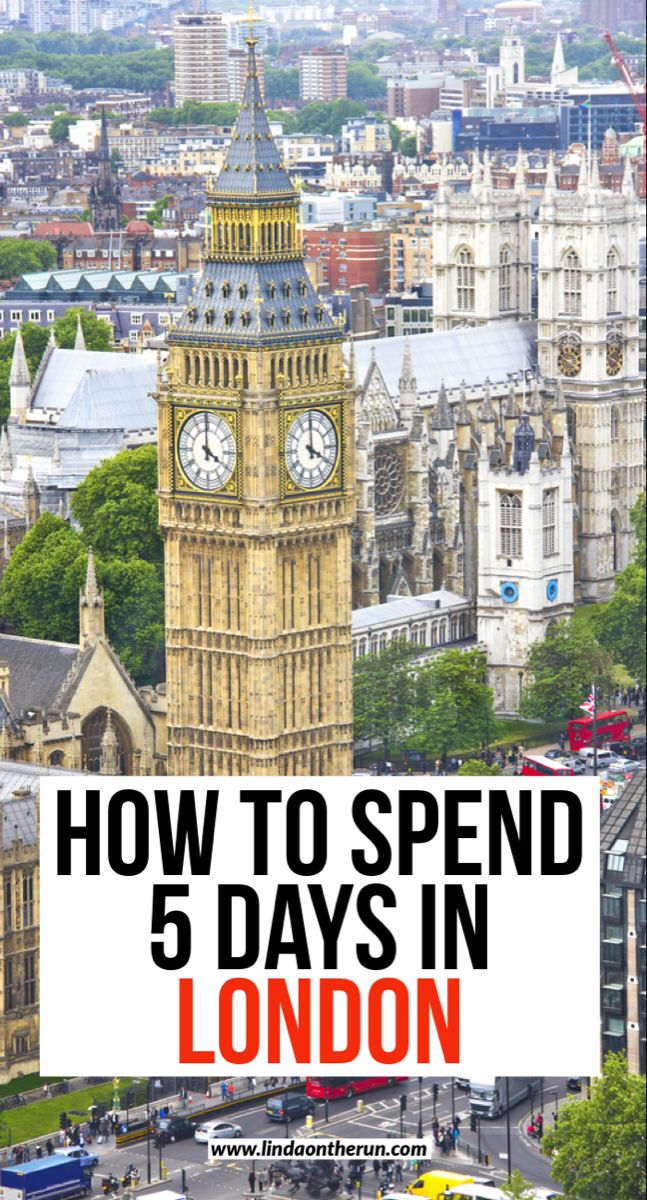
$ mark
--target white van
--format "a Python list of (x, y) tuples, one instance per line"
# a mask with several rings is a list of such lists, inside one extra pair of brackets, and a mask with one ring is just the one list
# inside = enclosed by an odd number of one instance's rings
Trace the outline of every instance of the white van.
[[(599, 748), (597, 754), (598, 768), (605, 768), (611, 765), (614, 757), (611, 750)], [(582, 748), (578, 753), (578, 758), (588, 766), (593, 766), (594, 758), (594, 749), (591, 747)]]

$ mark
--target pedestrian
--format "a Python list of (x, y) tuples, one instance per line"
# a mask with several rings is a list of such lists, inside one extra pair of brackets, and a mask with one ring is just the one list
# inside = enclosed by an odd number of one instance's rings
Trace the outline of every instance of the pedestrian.
[(395, 1167), (395, 1181), (397, 1184), (401, 1184), (403, 1180), (402, 1165), (400, 1159), (397, 1159)]
[(45, 1148), (48, 1156), (54, 1155), (54, 1146), (50, 1138), (47, 1140)]
[(250, 1085), (252, 1093), (254, 1093), (256, 1088), (257, 1081), (255, 1077), (252, 1077), (250, 1081)]
[(454, 1124), (451, 1135), (452, 1139), (452, 1145), (454, 1150), (458, 1150), (458, 1144), (460, 1136), (460, 1132), (459, 1125)]
[(41, 1159), (42, 1157), (42, 1148), (39, 1144), (36, 1148), (36, 1155), (37, 1159)]
[(228, 1099), (228, 1088), (227, 1081), (223, 1080), (220, 1086), (221, 1093), (221, 1097), (223, 1102)]
[(262, 1193), (265, 1188), (266, 1179), (265, 1170), (261, 1169), (258, 1174), (258, 1178), (259, 1192)]
[(255, 1194), (256, 1182), (256, 1173), (253, 1167), (248, 1176), (248, 1181), (249, 1189), (252, 1194)]
[(230, 1080), (227, 1086), (227, 1094), (229, 1100), (233, 1100), (235, 1095), (235, 1086), (233, 1080)]

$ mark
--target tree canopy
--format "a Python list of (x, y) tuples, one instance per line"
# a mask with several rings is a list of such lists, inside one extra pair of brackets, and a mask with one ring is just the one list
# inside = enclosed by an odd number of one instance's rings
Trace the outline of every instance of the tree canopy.
[(54, 267), (57, 262), (57, 254), (54, 246), (50, 242), (27, 239), (10, 238), (0, 238), (0, 279), (11, 279), (26, 273), (45, 271)]
[(475, 760), (465, 760), (459, 768), (456, 775), (463, 776), (497, 776), (501, 774), (500, 768), (493, 764), (489, 764), (479, 758)]
[(126, 38), (113, 33), (99, 31), (87, 36), (75, 35), (62, 31), (35, 35), (22, 30), (13, 30), (0, 38), (0, 64), (2, 68), (33, 68), (63, 79), (75, 89), (107, 87), (143, 91), (161, 91), (172, 78), (174, 69), (172, 50), (155, 48), (146, 38)]
[(487, 657), (484, 651), (474, 648), (469, 650), (451, 649), (428, 657), (418, 671), (416, 678), (416, 702), (413, 720), (414, 732), (410, 742), (412, 747), (440, 757), (446, 756), (450, 751), (478, 748), (489, 743), (499, 731), (499, 723), (494, 713), (493, 694), (487, 683)]
[(235, 122), (239, 107), (236, 102), (201, 102), (188, 100), (176, 108), (161, 107), (152, 109), (147, 116), (150, 123), (166, 126), (207, 125), (229, 126)]
[(372, 103), (378, 103), (384, 100), (386, 96), (386, 81), (379, 73), (378, 69), (371, 63), (364, 61), (349, 61), (347, 71), (347, 85), (348, 95), (351, 99), (365, 101)]
[(282, 69), (265, 66), (264, 92), (267, 103), (272, 103), (288, 101), (297, 101), (299, 97), (299, 68), (290, 68)]
[(397, 638), (377, 654), (371, 654), (355, 660), (353, 672), (353, 703), (355, 739), (379, 739), (384, 753), (388, 759), (391, 748), (402, 744), (410, 729), (414, 695), (411, 679), (411, 660), (415, 649), (409, 644)]
[(112, 327), (108, 322), (101, 320), (92, 312), (80, 306), (76, 306), (69, 309), (65, 314), (54, 322), (54, 334), (57, 345), (62, 348), (73, 348), (76, 338), (78, 317), (80, 316), (82, 328), (86, 349), (100, 351), (112, 351)]
[(131, 450), (124, 450), (95, 467), (77, 488), (72, 499), (72, 514), (83, 530), (85, 539), (103, 558), (141, 559), (161, 569), (163, 561), (163, 546), (158, 520), (156, 489), (157, 485), (157, 454), (154, 446), (144, 446)]
[(645, 1076), (629, 1074), (626, 1057), (621, 1053), (607, 1055), (601, 1077), (592, 1083), (590, 1099), (581, 1099), (560, 1109), (559, 1122), (554, 1128), (545, 1130), (541, 1150), (552, 1158), (552, 1174), (567, 1196), (577, 1200), (600, 1200), (608, 1197), (614, 1200), (635, 1200), (645, 1196), (646, 1176), (645, 1152), (646, 1090)]
[(79, 592), (85, 580), (88, 544), (94, 546), (98, 584), (103, 589), (107, 636), (137, 683), (154, 682), (162, 678), (164, 637), (164, 594), (161, 539), (157, 522), (156, 492), (157, 474), (155, 447), (148, 446), (122, 452), (92, 470), (77, 490), (71, 506), (80, 531), (49, 513), (44, 514), (14, 551), (0, 582), (0, 613), (16, 632), (25, 636), (70, 642), (78, 640)]
[(559, 622), (549, 627), (545, 640), (533, 642), (529, 650), (526, 664), (529, 678), (522, 700), (522, 711), (525, 716), (547, 720), (567, 719), (579, 714), (579, 706), (588, 695), (595, 680), (599, 695), (610, 688), (612, 674), (612, 660), (610, 655), (592, 636), (588, 629), (569, 619)]
[(644, 685), (646, 678), (645, 664), (647, 655), (646, 620), (646, 573), (645, 494), (642, 493), (632, 511), (631, 516), (636, 536), (636, 546), (633, 560), (617, 577), (613, 597), (594, 618), (593, 625), (599, 641), (608, 651), (616, 662), (622, 663), (639, 684)]
[(54, 144), (60, 144), (68, 139), (70, 126), (74, 124), (80, 119), (79, 116), (68, 113), (60, 113), (53, 118), (48, 132)]

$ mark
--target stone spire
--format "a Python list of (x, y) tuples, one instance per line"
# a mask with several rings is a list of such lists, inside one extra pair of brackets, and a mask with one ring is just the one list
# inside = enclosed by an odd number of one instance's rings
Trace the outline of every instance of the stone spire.
[(556, 35), (553, 57), (551, 68), (551, 81), (555, 78), (564, 73), (566, 69), (561, 33), (558, 31)]
[(31, 380), (25, 352), (21, 329), (17, 329), (9, 377), (10, 395), (10, 415), (17, 421), (23, 417), (29, 405), (31, 390)]
[(622, 193), (626, 198), (635, 199), (636, 194), (635, 191), (631, 159), (628, 153), (625, 157), (622, 185)]
[(7, 432), (6, 425), (2, 430), (0, 437), (0, 480), (5, 483), (11, 478), (12, 464), (11, 452)]
[(504, 414), (506, 418), (518, 418), (520, 414), (519, 406), (516, 399), (516, 393), (514, 380), (510, 380), (506, 402), (505, 410)]
[(472, 177), (470, 190), (472, 195), (477, 196), (480, 194), (481, 180), (481, 168), (478, 149), (473, 151), (472, 160)]
[(417, 382), (413, 370), (411, 347), (411, 339), (407, 336), (404, 340), (402, 366), (399, 381), (399, 408), (400, 424), (405, 427), (410, 428), (414, 410), (417, 404)]
[(491, 198), (491, 193), (493, 188), (493, 184), (490, 155), (486, 147), (483, 157), (483, 168), (481, 192), (481, 198)]
[(80, 644), (82, 649), (92, 645), (105, 636), (105, 621), (103, 595), (99, 590), (96, 577), (94, 557), (91, 546), (88, 551), (85, 588), (80, 593)]
[(31, 463), (27, 467), (27, 473), (23, 489), (23, 499), (27, 529), (31, 529), (39, 519), (40, 513), (40, 490), (34, 476)]
[(555, 159), (554, 152), (551, 150), (548, 155), (546, 177), (544, 191), (544, 199), (553, 199), (557, 190), (557, 183), (555, 167)]
[(577, 190), (579, 195), (585, 198), (588, 198), (589, 169), (588, 158), (585, 151), (581, 161), (578, 182), (578, 186)]
[(112, 720), (112, 711), (108, 709), (105, 729), (101, 739), (100, 750), (100, 766), (99, 773), (103, 775), (120, 775), (119, 746)]
[(525, 165), (524, 156), (521, 147), (519, 145), (515, 166), (515, 176), (514, 191), (518, 194), (525, 194), (526, 187), (525, 180)]
[(447, 167), (446, 158), (443, 154), (440, 165), (440, 170), (435, 199), (436, 203), (441, 202), (446, 202), (449, 196), (447, 182)]
[(81, 320), (80, 312), (77, 316), (77, 322), (74, 349), (76, 351), (86, 351), (86, 345)]
[(590, 166), (589, 181), (589, 201), (598, 201), (601, 187), (599, 169), (599, 160), (597, 154), (593, 154)]
[(448, 399), (447, 393), (443, 380), (438, 391), (436, 404), (433, 411), (431, 423), (433, 430), (452, 430), (454, 427), (452, 412)]

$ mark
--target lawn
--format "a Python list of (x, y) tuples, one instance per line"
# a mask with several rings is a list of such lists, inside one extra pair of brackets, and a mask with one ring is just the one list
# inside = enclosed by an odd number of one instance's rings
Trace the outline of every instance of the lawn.
[[(109, 1081), (86, 1089), (56, 1096), (50, 1099), (39, 1101), (1, 1114), (0, 1123), (0, 1143), (5, 1146), (48, 1135), (59, 1129), (59, 1115), (63, 1110), (75, 1121), (87, 1120), (90, 1106), (94, 1103), (104, 1103), (108, 1109), (112, 1108), (113, 1092), (113, 1082)], [(122, 1078), (119, 1082), (119, 1092), (123, 1109), (126, 1089), (133, 1084), (133, 1080)]]
[(60, 1082), (59, 1077), (42, 1077), (37, 1073), (31, 1073), (12, 1080), (5, 1084), (0, 1085), (0, 1099), (7, 1096), (23, 1093), (42, 1088), (45, 1083)]

